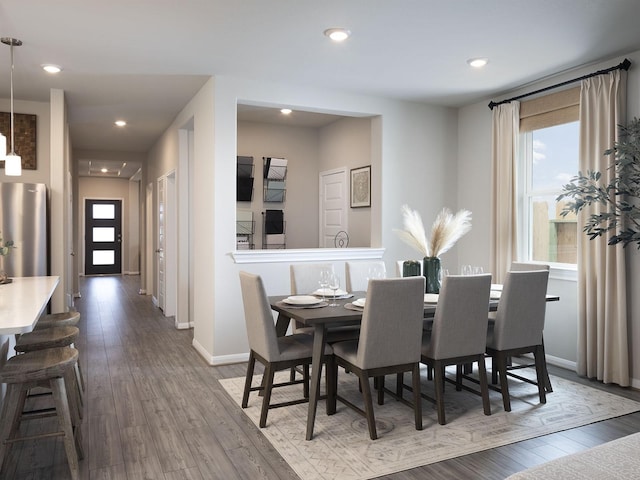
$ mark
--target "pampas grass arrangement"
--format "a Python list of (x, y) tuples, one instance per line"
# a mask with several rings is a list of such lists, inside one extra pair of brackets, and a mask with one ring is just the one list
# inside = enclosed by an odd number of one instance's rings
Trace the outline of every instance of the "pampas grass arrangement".
[(456, 242), (471, 229), (471, 213), (467, 210), (460, 210), (454, 215), (446, 207), (440, 212), (433, 223), (430, 237), (427, 239), (420, 214), (406, 205), (402, 205), (402, 209), (404, 230), (394, 230), (403, 241), (420, 252), (425, 257), (438, 257), (453, 247)]

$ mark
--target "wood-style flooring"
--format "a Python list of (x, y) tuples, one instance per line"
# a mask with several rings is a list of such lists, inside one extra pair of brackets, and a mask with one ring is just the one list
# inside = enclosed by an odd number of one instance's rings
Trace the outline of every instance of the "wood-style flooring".
[[(87, 385), (83, 430), (85, 457), (81, 462), (82, 479), (230, 480), (239, 479), (289, 480), (298, 478), (220, 386), (218, 379), (245, 375), (246, 364), (215, 367), (208, 366), (191, 346), (192, 330), (175, 330), (172, 319), (167, 319), (153, 305), (149, 296), (138, 295), (139, 276), (82, 277), (80, 285), (81, 298), (75, 302), (81, 314), (81, 337), (77, 344)], [(444, 479), (502, 479), (513, 473), (569, 453), (573, 453), (640, 430), (640, 412), (622, 417), (382, 477), (391, 480)], [(0, 475), (0, 479), (68, 479), (69, 475), (61, 439), (49, 438), (15, 445), (11, 450)], [(640, 392), (600, 384), (577, 378), (574, 373), (551, 367), (553, 373), (640, 401)], [(26, 421), (21, 428), (32, 433), (48, 427), (52, 419)]]

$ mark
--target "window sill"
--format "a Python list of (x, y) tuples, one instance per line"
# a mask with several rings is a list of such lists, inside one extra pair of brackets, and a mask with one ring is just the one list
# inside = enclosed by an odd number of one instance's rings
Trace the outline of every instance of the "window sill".
[(577, 265), (572, 264), (550, 263), (550, 279), (568, 281), (577, 282)]

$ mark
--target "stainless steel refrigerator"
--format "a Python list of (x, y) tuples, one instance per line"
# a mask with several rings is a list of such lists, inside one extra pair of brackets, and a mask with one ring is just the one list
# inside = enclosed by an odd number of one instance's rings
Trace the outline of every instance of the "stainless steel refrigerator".
[(15, 246), (7, 256), (0, 256), (0, 268), (10, 277), (35, 276), (44, 276), (49, 274), (48, 253), (48, 222), (47, 189), (45, 184), (10, 183), (0, 183), (0, 236), (5, 241), (13, 241)]

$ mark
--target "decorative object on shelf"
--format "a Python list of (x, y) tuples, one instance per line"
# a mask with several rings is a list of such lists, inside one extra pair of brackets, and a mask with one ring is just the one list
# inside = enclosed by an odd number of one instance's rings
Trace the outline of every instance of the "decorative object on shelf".
[(252, 201), (253, 186), (254, 180), (253, 172), (254, 168), (253, 157), (249, 156), (237, 156), (237, 201), (244, 201), (248, 202)]
[(350, 198), (351, 198), (350, 204), (351, 208), (370, 207), (371, 205), (371, 166), (365, 166), (350, 170), (351, 178)]
[(346, 231), (340, 231), (335, 235), (334, 240), (334, 246), (337, 248), (344, 248), (348, 247), (349, 241), (349, 237)]
[(565, 216), (571, 213), (577, 214), (587, 206), (600, 205), (599, 213), (591, 213), (583, 230), (592, 240), (609, 232), (613, 233), (608, 242), (609, 246), (622, 243), (623, 247), (635, 242), (640, 250), (640, 119), (634, 118), (627, 127), (620, 125), (620, 141), (615, 143), (614, 147), (605, 151), (603, 155), (613, 155), (614, 159), (609, 169), (611, 173), (611, 181), (607, 184), (599, 171), (587, 171), (586, 176), (580, 172), (572, 178), (570, 183), (563, 186), (563, 192), (556, 200), (571, 198), (572, 202), (567, 203), (560, 215)]
[(404, 230), (393, 229), (406, 243), (416, 249), (424, 256), (423, 263), (423, 274), (426, 278), (426, 293), (439, 293), (440, 285), (440, 271), (441, 267), (440, 256), (454, 246), (457, 241), (471, 229), (471, 212), (463, 209), (454, 215), (445, 207), (437, 216), (432, 226), (431, 237), (427, 239), (420, 214), (416, 211), (410, 209), (406, 204), (402, 206)]

